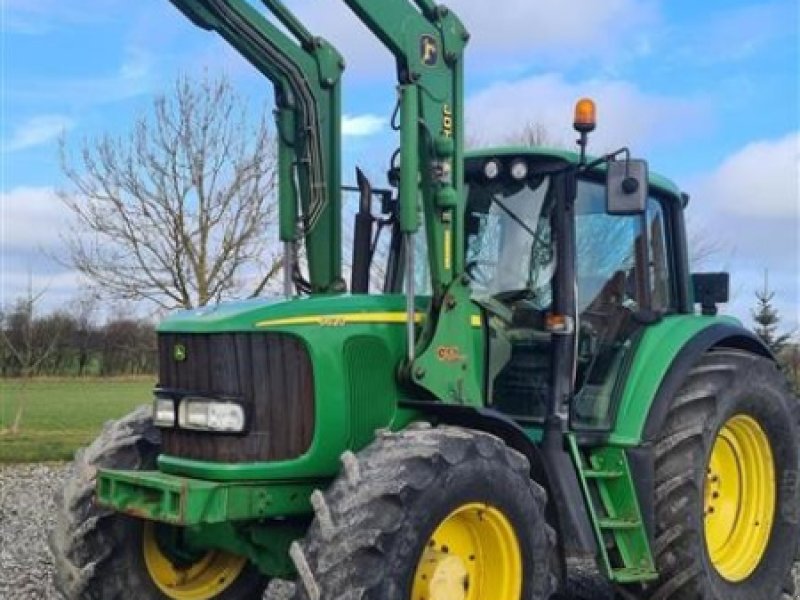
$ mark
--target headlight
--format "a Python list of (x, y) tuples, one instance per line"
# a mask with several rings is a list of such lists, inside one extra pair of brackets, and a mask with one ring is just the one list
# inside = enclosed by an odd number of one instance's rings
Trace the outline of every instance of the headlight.
[(520, 181), (526, 178), (528, 174), (528, 166), (525, 160), (521, 159), (516, 159), (511, 166), (511, 175), (515, 180)]
[(156, 427), (174, 427), (176, 419), (174, 401), (171, 399), (156, 398), (154, 401), (153, 410), (153, 422)]
[(180, 427), (185, 429), (230, 432), (243, 432), (245, 428), (245, 415), (244, 408), (240, 405), (235, 403), (214, 401), (200, 398), (185, 398), (180, 402), (178, 420)]
[(484, 168), (484, 174), (487, 179), (491, 180), (496, 179), (499, 175), (501, 170), (501, 166), (498, 160), (492, 159), (485, 163)]

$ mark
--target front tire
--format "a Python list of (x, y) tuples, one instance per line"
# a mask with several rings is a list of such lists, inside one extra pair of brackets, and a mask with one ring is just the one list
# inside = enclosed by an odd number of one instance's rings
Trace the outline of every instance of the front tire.
[(54, 558), (56, 587), (68, 599), (121, 600), (133, 597), (145, 600), (203, 600), (213, 598), (232, 600), (260, 597), (267, 583), (254, 567), (229, 554), (212, 551), (194, 561), (187, 561), (175, 567), (157, 541), (157, 529), (163, 526), (125, 516), (97, 506), (94, 501), (95, 478), (98, 467), (137, 470), (154, 469), (160, 448), (160, 433), (152, 424), (151, 409), (145, 406), (117, 421), (109, 422), (95, 441), (88, 447), (78, 451), (67, 479), (56, 495), (57, 522), (49, 537), (49, 545)]
[(762, 357), (734, 350), (720, 350), (707, 353), (689, 374), (681, 390), (672, 401), (662, 433), (655, 444), (656, 464), (656, 560), (661, 579), (648, 590), (647, 597), (660, 600), (775, 600), (793, 591), (791, 572), (800, 540), (800, 499), (797, 486), (800, 448), (797, 402), (774, 363)]
[(546, 499), (544, 490), (530, 478), (528, 460), (492, 435), (453, 427), (430, 428), (422, 424), (398, 433), (383, 433), (357, 456), (347, 452), (343, 457), (343, 472), (325, 493), (317, 492), (311, 497), (317, 515), (304, 540), (292, 546), (291, 554), (299, 574), (294, 600), (436, 600), (443, 598), (462, 600), (544, 600), (552, 595), (556, 582), (551, 566), (555, 562), (554, 533), (546, 523), (544, 513)]

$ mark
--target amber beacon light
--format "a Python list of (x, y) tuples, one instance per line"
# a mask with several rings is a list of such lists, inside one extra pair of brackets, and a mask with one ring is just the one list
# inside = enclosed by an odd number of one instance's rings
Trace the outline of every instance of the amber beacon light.
[(576, 104), (575, 109), (574, 128), (579, 132), (584, 133), (588, 133), (594, 130), (596, 126), (596, 106), (594, 101), (588, 98), (582, 98)]

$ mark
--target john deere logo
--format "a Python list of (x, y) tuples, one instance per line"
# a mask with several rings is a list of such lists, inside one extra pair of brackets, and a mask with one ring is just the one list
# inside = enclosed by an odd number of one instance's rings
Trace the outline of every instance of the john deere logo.
[(187, 356), (186, 347), (181, 344), (176, 344), (173, 349), (173, 356), (175, 361), (182, 362), (186, 360)]
[(438, 63), (439, 51), (437, 42), (434, 37), (428, 35), (424, 35), (421, 37), (420, 48), (421, 60), (423, 64), (430, 66), (434, 66)]

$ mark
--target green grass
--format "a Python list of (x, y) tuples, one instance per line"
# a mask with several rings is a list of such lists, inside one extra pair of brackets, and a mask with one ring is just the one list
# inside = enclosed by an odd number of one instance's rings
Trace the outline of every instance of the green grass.
[[(0, 459), (0, 463), (56, 461), (71, 460), (76, 449), (89, 443), (97, 434), (107, 420), (121, 417), (138, 405), (149, 403), (155, 378), (143, 378), (111, 379), (90, 378), (78, 379), (34, 379), (25, 384), (16, 379), (0, 379)], [(15, 435), (7, 431), (14, 420), (20, 401), (25, 402), (21, 426)]]

